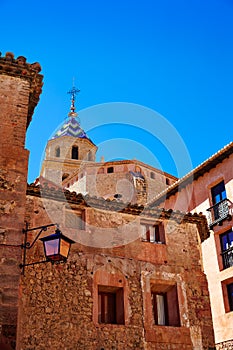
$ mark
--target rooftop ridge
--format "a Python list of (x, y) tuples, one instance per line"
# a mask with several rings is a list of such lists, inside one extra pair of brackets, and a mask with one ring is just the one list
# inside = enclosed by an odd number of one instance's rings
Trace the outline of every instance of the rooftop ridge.
[(146, 168), (151, 171), (160, 174), (162, 174), (175, 180), (177, 177), (152, 166), (153, 165), (148, 164), (136, 159), (123, 159), (125, 160), (120, 160), (99, 162), (95, 162), (83, 161), (83, 165), (82, 169), (83, 170), (79, 169), (75, 171), (66, 178), (63, 183), (65, 184), (71, 180), (72, 178), (77, 176), (80, 172), (81, 171), (85, 170), (86, 167), (91, 168), (91, 167), (98, 168), (96, 167), (102, 168), (100, 167), (108, 166), (126, 164), (132, 164), (139, 165)]
[(82, 193), (71, 192), (55, 185), (52, 187), (50, 183), (49, 186), (44, 181), (43, 186), (33, 184), (27, 185), (27, 195), (52, 199), (60, 201), (67, 201), (74, 204), (81, 204), (98, 209), (107, 210), (117, 211), (122, 213), (135, 215), (139, 215), (143, 213), (143, 216), (150, 216), (156, 219), (160, 218), (164, 218), (168, 219), (172, 217), (175, 220), (180, 220), (184, 221), (206, 219), (204, 215), (195, 213), (184, 213), (178, 210), (166, 209), (157, 207), (147, 206), (145, 207), (144, 205), (127, 203), (121, 201), (117, 199), (109, 200), (111, 199), (104, 199), (103, 197), (99, 197), (80, 194)]
[(196, 179), (209, 169), (212, 162), (222, 157), (223, 159), (232, 153), (233, 153), (233, 142), (230, 142), (218, 151), (204, 161), (195, 168), (179, 179), (174, 183), (164, 190), (157, 195), (155, 197), (152, 201), (151, 204), (155, 203), (160, 199), (162, 199), (166, 194), (166, 196), (170, 194), (171, 196), (175, 191), (176, 193), (176, 188), (181, 184), (189, 180), (192, 175), (194, 180)]

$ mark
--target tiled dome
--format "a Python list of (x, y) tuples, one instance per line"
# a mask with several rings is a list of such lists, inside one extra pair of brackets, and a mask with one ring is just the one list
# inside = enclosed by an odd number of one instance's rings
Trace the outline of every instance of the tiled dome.
[(70, 118), (66, 120), (59, 130), (57, 131), (56, 132), (52, 138), (52, 139), (63, 136), (70, 136), (78, 138), (82, 138), (87, 139), (91, 141), (87, 136), (83, 129), (81, 127), (78, 121), (75, 117), (70, 117)]

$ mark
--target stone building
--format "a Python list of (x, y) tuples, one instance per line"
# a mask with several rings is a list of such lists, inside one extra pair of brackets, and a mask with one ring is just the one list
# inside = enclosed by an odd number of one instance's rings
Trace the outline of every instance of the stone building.
[[(207, 238), (208, 232), (205, 216), (175, 213), (148, 208), (143, 210), (142, 206), (125, 206), (122, 202), (101, 200), (96, 198), (90, 198), (48, 187), (41, 192), (38, 186), (29, 186), (27, 190), (27, 220), (31, 227), (36, 227), (42, 223), (50, 223), (50, 216), (56, 213), (60, 218), (59, 224), (62, 231), (76, 242), (72, 247), (68, 262), (62, 265), (47, 264), (27, 268), (21, 283), (22, 293), (18, 327), (19, 334), (18, 349), (22, 350), (51, 348), (56, 349), (120, 349), (210, 349), (213, 344), (213, 334), (207, 283), (206, 278), (202, 270), (198, 242)], [(27, 260), (38, 261), (42, 259), (42, 252), (38, 247)], [(76, 224), (79, 217), (82, 224)]]
[[(1, 171), (0, 186), (1, 215), (0, 224), (0, 349), (34, 350), (51, 349), (80, 349), (101, 350), (150, 349), (205, 350), (214, 348), (213, 330), (206, 276), (203, 272), (200, 245), (210, 237), (206, 216), (158, 208), (149, 204), (148, 190), (151, 186), (153, 196), (177, 180), (173, 177), (138, 161), (126, 161), (109, 163), (95, 162), (96, 147), (81, 128), (72, 102), (69, 118), (63, 127), (48, 143), (41, 176), (35, 184), (27, 185), (27, 170), (28, 152), (24, 147), (26, 130), (40, 95), (42, 84), (39, 64), (26, 64), (26, 59), (8, 54), (0, 59), (0, 111), (2, 140), (0, 156)], [(39, 264), (26, 267), (23, 276), (19, 267), (22, 257), (22, 231), (26, 223), (32, 228), (55, 223), (59, 224), (61, 231), (74, 241), (68, 261), (60, 264)], [(38, 241), (27, 253), (27, 264), (43, 260), (42, 243)], [(31, 243), (38, 232), (32, 230), (27, 237)], [(127, 185), (132, 189), (124, 198)], [(122, 188), (118, 183), (118, 176), (121, 180)], [(101, 183), (106, 182), (106, 190)], [(81, 194), (74, 191), (80, 189)], [(52, 227), (47, 232), (52, 233)]]
[(233, 224), (232, 216), (233, 200), (233, 143), (231, 142), (183, 178), (179, 180), (168, 189), (166, 193), (160, 194), (155, 202), (156, 207), (171, 208), (194, 213), (198, 213), (202, 212), (207, 218), (211, 236), (202, 243), (202, 253), (204, 270), (207, 276), (210, 295), (216, 346), (217, 349), (232, 349), (233, 343), (233, 236), (232, 228)]
[[(75, 191), (76, 193), (89, 194), (107, 199), (117, 198), (129, 203), (145, 204), (149, 202), (160, 192), (175, 182), (177, 178), (153, 167), (137, 160), (126, 160), (103, 162), (96, 162), (96, 155), (97, 147), (81, 127), (78, 115), (75, 111), (75, 94), (72, 92), (71, 108), (66, 121), (55, 133), (49, 141), (48, 141), (41, 170), (42, 182), (45, 179), (71, 191)], [(75, 89), (70, 91), (76, 91)]]

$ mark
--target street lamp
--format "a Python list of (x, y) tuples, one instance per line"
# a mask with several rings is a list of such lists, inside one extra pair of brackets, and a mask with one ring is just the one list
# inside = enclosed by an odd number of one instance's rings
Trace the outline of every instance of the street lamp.
[(71, 245), (71, 244), (75, 242), (73, 241), (62, 234), (62, 232), (57, 227), (54, 234), (44, 237), (40, 239), (43, 243), (44, 245), (44, 251), (46, 258), (46, 260), (53, 262), (55, 262), (66, 261), (68, 257)]
[[(24, 271), (26, 266), (49, 262), (53, 263), (64, 262), (67, 260), (70, 250), (71, 244), (75, 243), (74, 241), (62, 234), (57, 224), (53, 224), (45, 225), (33, 228), (28, 229), (28, 224), (26, 224), (26, 229), (23, 229), (24, 238), (24, 242), (21, 246), (23, 250), (23, 261), (21, 265), (20, 263), (20, 268), (22, 268), (22, 273), (24, 276)], [(26, 263), (26, 251), (34, 246), (35, 243), (38, 239), (43, 231), (46, 231), (48, 227), (56, 226), (55, 233), (45, 237), (39, 239), (43, 242), (44, 248), (44, 252), (46, 260), (35, 262), (30, 263)], [(31, 243), (27, 241), (27, 232), (36, 230), (40, 230), (39, 231), (35, 238)]]

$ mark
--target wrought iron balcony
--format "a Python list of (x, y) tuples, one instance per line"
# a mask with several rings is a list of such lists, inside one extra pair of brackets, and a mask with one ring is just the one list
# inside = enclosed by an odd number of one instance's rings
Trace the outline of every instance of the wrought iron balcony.
[(231, 219), (230, 206), (231, 202), (227, 199), (223, 199), (223, 200), (214, 205), (207, 209), (208, 215), (207, 220), (208, 218), (208, 223), (211, 230), (213, 226), (217, 224), (221, 224), (222, 221), (226, 219)]
[(223, 265), (225, 270), (227, 268), (233, 266), (233, 246), (231, 247), (230, 248), (226, 250), (221, 253), (223, 260)]

